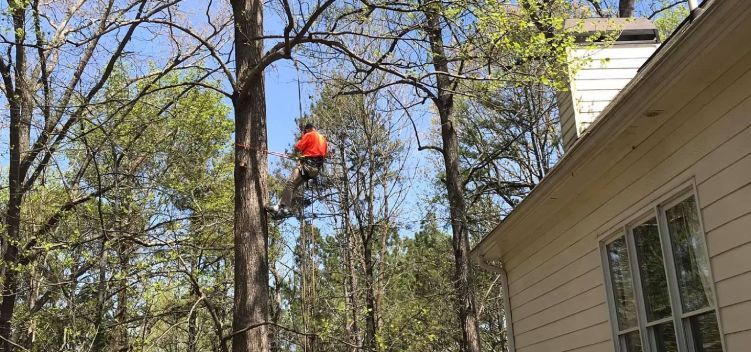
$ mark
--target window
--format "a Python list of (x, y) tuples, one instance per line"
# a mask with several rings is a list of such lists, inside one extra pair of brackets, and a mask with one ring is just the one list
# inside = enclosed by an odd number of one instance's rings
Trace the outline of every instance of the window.
[(694, 195), (686, 195), (670, 203), (657, 206), (638, 220), (624, 227), (608, 242), (603, 245), (603, 264), (607, 267), (606, 280), (617, 349), (622, 352), (723, 352), (718, 326), (709, 265), (704, 235), (701, 228), (697, 204)]

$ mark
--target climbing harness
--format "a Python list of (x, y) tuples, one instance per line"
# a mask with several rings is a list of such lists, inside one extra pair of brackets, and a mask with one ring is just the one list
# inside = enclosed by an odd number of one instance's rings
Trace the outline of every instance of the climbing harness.
[[(306, 218), (305, 211), (306, 207), (311, 206), (311, 214), (314, 199), (309, 200), (305, 198), (306, 191), (309, 187), (309, 182), (312, 181), (316, 183), (316, 187), (320, 197), (320, 184), (317, 179), (323, 172), (325, 162), (324, 157), (306, 157), (278, 152), (272, 151), (265, 149), (268, 155), (291, 159), (299, 162), (300, 171), (304, 181), (299, 190), (301, 194), (297, 206), (290, 205), (290, 210), (295, 209), (299, 209), (299, 219), (303, 224)], [(297, 60), (293, 59), (293, 64), (295, 68), (297, 77), (298, 108), (299, 118), (303, 119), (302, 89), (299, 64)], [(294, 211), (281, 212), (281, 210), (273, 211), (269, 210), (271, 218), (278, 221), (282, 221), (288, 218), (296, 215)], [(236, 149), (252, 150), (254, 148), (241, 144), (235, 144)], [(312, 214), (313, 219), (318, 216)]]

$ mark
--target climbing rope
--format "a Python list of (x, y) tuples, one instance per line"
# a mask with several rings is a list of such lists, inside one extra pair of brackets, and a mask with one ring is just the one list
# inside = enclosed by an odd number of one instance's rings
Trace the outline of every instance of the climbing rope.
[[(294, 160), (300, 159), (302, 157), (292, 154), (288, 154), (286, 153), (269, 150), (266, 148), (262, 148), (259, 150), (261, 150), (267, 153), (267, 154)], [(248, 145), (236, 143), (235, 146), (236, 150), (246, 150), (250, 151), (257, 150), (257, 148), (254, 148)]]

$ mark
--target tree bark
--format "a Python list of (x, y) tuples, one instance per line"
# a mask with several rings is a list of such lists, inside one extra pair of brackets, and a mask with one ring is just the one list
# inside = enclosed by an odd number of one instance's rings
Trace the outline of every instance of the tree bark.
[[(459, 319), (462, 327), (463, 337), (462, 349), (466, 352), (479, 352), (481, 348), (475, 300), (472, 283), (471, 268), (469, 260), (469, 248), (468, 231), (466, 225), (466, 207), (462, 182), (460, 175), (457, 132), (454, 127), (452, 83), (451, 79), (446, 75), (438, 74), (436, 77), (437, 97), (433, 100), (439, 114), (441, 124), (442, 154), (444, 161), (446, 176), (446, 185), (450, 211), (452, 232), (452, 244), (455, 263), (455, 274), (454, 281), (458, 304)], [(436, 72), (449, 72), (449, 64), (445, 53), (439, 13), (433, 9), (429, 8), (425, 10), (427, 22), (427, 32), (433, 55), (433, 65)]]
[[(187, 348), (187, 352), (197, 352), (198, 333), (197, 314), (198, 316), (197, 308), (190, 311), (188, 319), (188, 325)], [(191, 294), (192, 298), (196, 301), (200, 298), (200, 293), (196, 284), (191, 290)]]
[[(11, 352), (14, 346), (11, 342), (11, 322), (14, 312), (18, 287), (18, 271), (15, 265), (19, 259), (19, 249), (16, 241), (20, 240), (20, 223), (22, 195), (21, 182), (19, 178), (20, 156), (25, 145), (20, 141), (24, 139), (18, 131), (23, 128), (19, 128), (20, 122), (18, 118), (13, 117), (19, 113), (11, 112), (10, 142), (9, 189), (9, 197), (6, 216), (7, 236), (5, 240), (5, 252), (2, 258), (5, 264), (4, 273), (4, 280), (2, 290), (2, 303), (0, 307), (0, 336), (2, 340), (0, 344), (0, 352)], [(13, 103), (10, 110), (14, 110)]]
[[(233, 99), (235, 114), (235, 139), (236, 147), (234, 169), (235, 205), (234, 218), (234, 272), (235, 276), (234, 295), (233, 331), (238, 331), (254, 324), (262, 324), (268, 321), (269, 298), (268, 293), (268, 228), (266, 214), (263, 207), (267, 188), (267, 168), (265, 151), (267, 147), (265, 97), (263, 71), (256, 68), (263, 54), (263, 41), (255, 38), (263, 37), (263, 2), (259, 0), (231, 0), (235, 21), (235, 44), (237, 87)], [(270, 347), (267, 325), (261, 325), (232, 336), (232, 352), (268, 352)]]
[[(366, 329), (366, 338), (364, 347), (370, 351), (377, 351), (376, 337), (378, 329), (377, 322), (377, 308), (375, 298), (376, 283), (374, 270), (375, 262), (373, 255), (374, 236), (376, 231), (375, 221), (374, 206), (376, 188), (375, 177), (375, 153), (370, 136), (366, 135), (367, 145), (367, 157), (368, 169), (366, 190), (365, 191), (367, 206), (366, 228), (360, 228), (363, 248), (363, 255), (366, 291), (365, 293), (366, 313), (365, 317)], [(366, 134), (368, 133), (368, 123), (365, 117), (364, 122)]]
[[(19, 324), (16, 333), (17, 336), (16, 340), (19, 345), (28, 350), (33, 350), (34, 348), (33, 344), (36, 339), (37, 330), (35, 317), (31, 315), (28, 320)], [(26, 299), (26, 303), (30, 312), (38, 309), (37, 303), (38, 303), (39, 292), (42, 279), (38, 268), (32, 268), (28, 282), (29, 288), (29, 293)], [(17, 331), (22, 329), (25, 331)]]
[[(307, 334), (300, 336), (302, 343), (304, 352), (312, 352), (317, 351), (316, 341), (315, 337), (316, 329), (314, 318), (315, 306), (315, 265), (313, 264), (314, 250), (313, 230), (311, 225), (306, 222), (304, 218), (304, 206), (301, 206), (299, 211), (300, 217), (300, 228), (299, 249), (301, 290), (300, 291), (302, 307), (303, 331)], [(300, 190), (304, 198), (304, 189), (305, 185), (301, 185)]]
[(375, 286), (373, 269), (374, 265), (372, 255), (372, 239), (364, 239), (363, 248), (365, 279), (366, 288), (365, 297), (367, 311), (365, 317), (366, 329), (364, 345), (363, 347), (368, 351), (376, 351), (376, 335), (377, 331), (376, 316), (376, 310), (374, 290)]
[[(119, 280), (119, 287), (116, 295), (117, 305), (117, 310), (114, 316), (114, 320), (113, 343), (115, 351), (120, 352), (125, 352), (130, 351), (130, 341), (128, 333), (128, 279), (131, 246), (125, 239), (120, 239), (117, 248), (119, 264), (119, 272), (124, 273), (123, 278)], [(126, 226), (132, 228), (136, 227), (132, 225), (135, 218), (134, 216)], [(196, 335), (192, 335), (194, 339)]]
[[(359, 299), (358, 301), (359, 284), (355, 262), (351, 255), (356, 252), (355, 235), (354, 237), (347, 218), (346, 220), (345, 227), (345, 231), (347, 246), (345, 255), (347, 263), (347, 271), (349, 275), (348, 286), (349, 291), (346, 295), (350, 309), (351, 319), (352, 319), (351, 324), (348, 324), (347, 329), (350, 335), (351, 343), (356, 346), (361, 345), (360, 331), (358, 321), (358, 317)], [(347, 287), (345, 284), (345, 291)], [(354, 347), (352, 351), (356, 350)]]
[[(271, 321), (276, 324), (280, 323), (280, 317), (283, 309), (282, 288), (281, 289), (282, 276), (274, 265), (270, 265), (269, 268), (270, 274), (273, 278), (276, 286), (274, 290), (270, 293), (273, 297), (269, 313)], [(270, 352), (281, 352), (283, 351), (280, 345), (280, 341), (282, 341), (282, 331), (276, 328), (272, 333), (270, 348)], [(273, 243), (270, 247), (274, 247)]]
[(635, 0), (620, 0), (619, 3), (619, 17), (624, 18), (633, 16), (635, 5)]
[[(13, 8), (13, 26), (15, 34), (15, 69), (12, 75), (9, 68), (4, 63), (2, 72), (10, 113), (9, 144), (10, 148), (9, 159), (9, 193), (6, 217), (6, 237), (3, 242), (5, 249), (3, 260), (6, 266), (2, 292), (2, 303), (0, 307), (0, 351), (7, 352), (13, 350), (11, 324), (16, 302), (19, 285), (18, 270), (15, 265), (19, 263), (19, 244), (21, 232), (21, 207), (24, 193), (23, 184), (25, 177), (22, 171), (22, 160), (28, 150), (30, 134), (30, 125), (32, 113), (32, 106), (26, 82), (25, 27), (26, 10), (25, 6)], [(15, 77), (14, 88), (11, 76)]]
[(105, 305), (108, 296), (107, 289), (107, 269), (108, 255), (106, 247), (107, 247), (108, 235), (104, 232), (101, 244), (101, 250), (99, 256), (99, 272), (97, 288), (97, 302), (95, 312), (96, 315), (93, 323), (96, 333), (93, 339), (91, 350), (94, 352), (102, 352), (106, 346), (106, 340), (107, 332), (104, 325)]
[(341, 208), (343, 219), (343, 230), (345, 234), (346, 250), (344, 254), (347, 266), (347, 271), (349, 276), (347, 284), (345, 284), (345, 294), (350, 310), (352, 322), (346, 327), (350, 335), (351, 341), (355, 346), (359, 346), (361, 342), (360, 333), (358, 326), (358, 309), (359, 305), (357, 297), (359, 289), (357, 273), (355, 265), (355, 261), (352, 256), (356, 252), (357, 247), (351, 225), (350, 214), (350, 191), (348, 172), (349, 168), (345, 153), (346, 139), (343, 133), (340, 138), (341, 145), (338, 149), (342, 165), (342, 179), (340, 195)]

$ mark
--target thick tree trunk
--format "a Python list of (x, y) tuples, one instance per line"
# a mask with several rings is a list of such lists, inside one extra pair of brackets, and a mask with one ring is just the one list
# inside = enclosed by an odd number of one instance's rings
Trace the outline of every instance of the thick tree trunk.
[(462, 325), (465, 352), (480, 352), (480, 346), (479, 331), (469, 255), (469, 249), (468, 230), (466, 224), (466, 207), (459, 173), (457, 136), (453, 126), (453, 121), (448, 112), (441, 112), (442, 134), (447, 189), (449, 201), (452, 231), (453, 237), (452, 241), (455, 263), (455, 287), (459, 301), (459, 315)]
[[(459, 165), (458, 144), (457, 130), (454, 128), (452, 82), (448, 76), (439, 74), (436, 78), (437, 88), (437, 97), (434, 101), (440, 117), (443, 155), (446, 175), (446, 184), (449, 203), (453, 239), (452, 244), (455, 262), (455, 274), (454, 281), (458, 304), (458, 311), (463, 333), (463, 351), (468, 352), (479, 352), (481, 348), (479, 330), (469, 257), (469, 249), (468, 230), (466, 224), (466, 208)], [(428, 8), (426, 12), (428, 36), (433, 54), (433, 64), (436, 72), (449, 72), (449, 66), (445, 53), (439, 14)]]
[[(15, 30), (15, 69), (12, 75), (9, 69), (2, 72), (10, 113), (9, 144), (9, 194), (5, 219), (6, 235), (3, 245), (4, 249), (3, 258), (5, 265), (2, 293), (2, 304), (0, 304), (0, 351), (5, 352), (12, 351), (15, 346), (11, 343), (12, 337), (12, 320), (14, 312), (19, 284), (18, 272), (15, 266), (19, 261), (19, 244), (21, 232), (21, 208), (24, 191), (22, 187), (25, 176), (22, 166), (22, 160), (29, 147), (30, 127), (32, 112), (31, 98), (26, 83), (25, 29), (26, 7), (18, 7), (13, 12), (13, 26)], [(12, 83), (11, 76), (15, 77), (15, 88), (7, 85)]]
[(255, 69), (263, 53), (263, 41), (254, 38), (263, 37), (263, 2), (259, 0), (231, 0), (235, 21), (235, 40), (237, 87), (233, 101), (235, 112), (235, 136), (236, 148), (234, 170), (235, 200), (234, 225), (235, 276), (234, 295), (233, 331), (247, 330), (232, 336), (232, 352), (269, 352), (268, 315), (269, 300), (268, 289), (268, 228), (266, 214), (263, 207), (267, 189), (267, 169), (265, 149), (267, 145), (264, 79), (262, 70)]
[[(268, 229), (263, 204), (266, 191), (266, 180), (267, 168), (263, 154), (266, 144), (265, 110), (263, 92), (263, 78), (257, 77), (255, 86), (248, 87), (253, 91), (251, 96), (246, 99), (238, 98), (235, 105), (236, 115), (236, 144), (252, 146), (250, 150), (237, 150), (235, 160), (235, 221), (234, 225), (235, 255), (235, 282), (233, 324), (233, 330), (238, 331), (249, 326), (266, 322), (268, 313), (268, 272), (267, 241)], [(269, 350), (268, 331), (267, 326), (260, 326), (233, 336), (233, 352), (257, 351), (261, 352)]]
[(620, 0), (619, 3), (619, 17), (624, 18), (633, 16), (635, 5), (635, 0)]
[(14, 128), (11, 126), (11, 145), (17, 147), (11, 149), (10, 180), (10, 193), (6, 218), (7, 234), (5, 252), (3, 256), (3, 260), (6, 266), (4, 269), (4, 280), (2, 290), (2, 303), (0, 306), (0, 337), (3, 339), (0, 342), (0, 351), (4, 352), (8, 352), (12, 351), (14, 346), (11, 342), (11, 334), (12, 330), (11, 323), (14, 312), (18, 287), (18, 273), (14, 264), (18, 262), (18, 245), (13, 242), (19, 240), (20, 230), (20, 210), (21, 200), (19, 182), (13, 178), (14, 169), (17, 170), (19, 164), (13, 161), (14, 155), (19, 153), (12, 150), (19, 149), (15, 143), (14, 145)]
[[(19, 337), (16, 338), (18, 344), (27, 350), (34, 350), (34, 342), (36, 338), (37, 329), (35, 316), (31, 315), (30, 319), (20, 323), (15, 334)], [(37, 305), (41, 280), (41, 276), (37, 268), (31, 268), (30, 276), (28, 281), (29, 293), (25, 300), (29, 311), (31, 312), (38, 309)], [(17, 331), (22, 329), (25, 331)]]
[(452, 244), (455, 262), (455, 287), (459, 301), (459, 317), (463, 328), (464, 350), (468, 352), (480, 352), (479, 330), (469, 257), (469, 248), (468, 231), (466, 225), (466, 208), (463, 191), (459, 174), (457, 137), (453, 125), (453, 119), (449, 117), (449, 112), (441, 112), (442, 134), (444, 153), (444, 161), (446, 165), (446, 180), (450, 209), (451, 222), (453, 237)]

